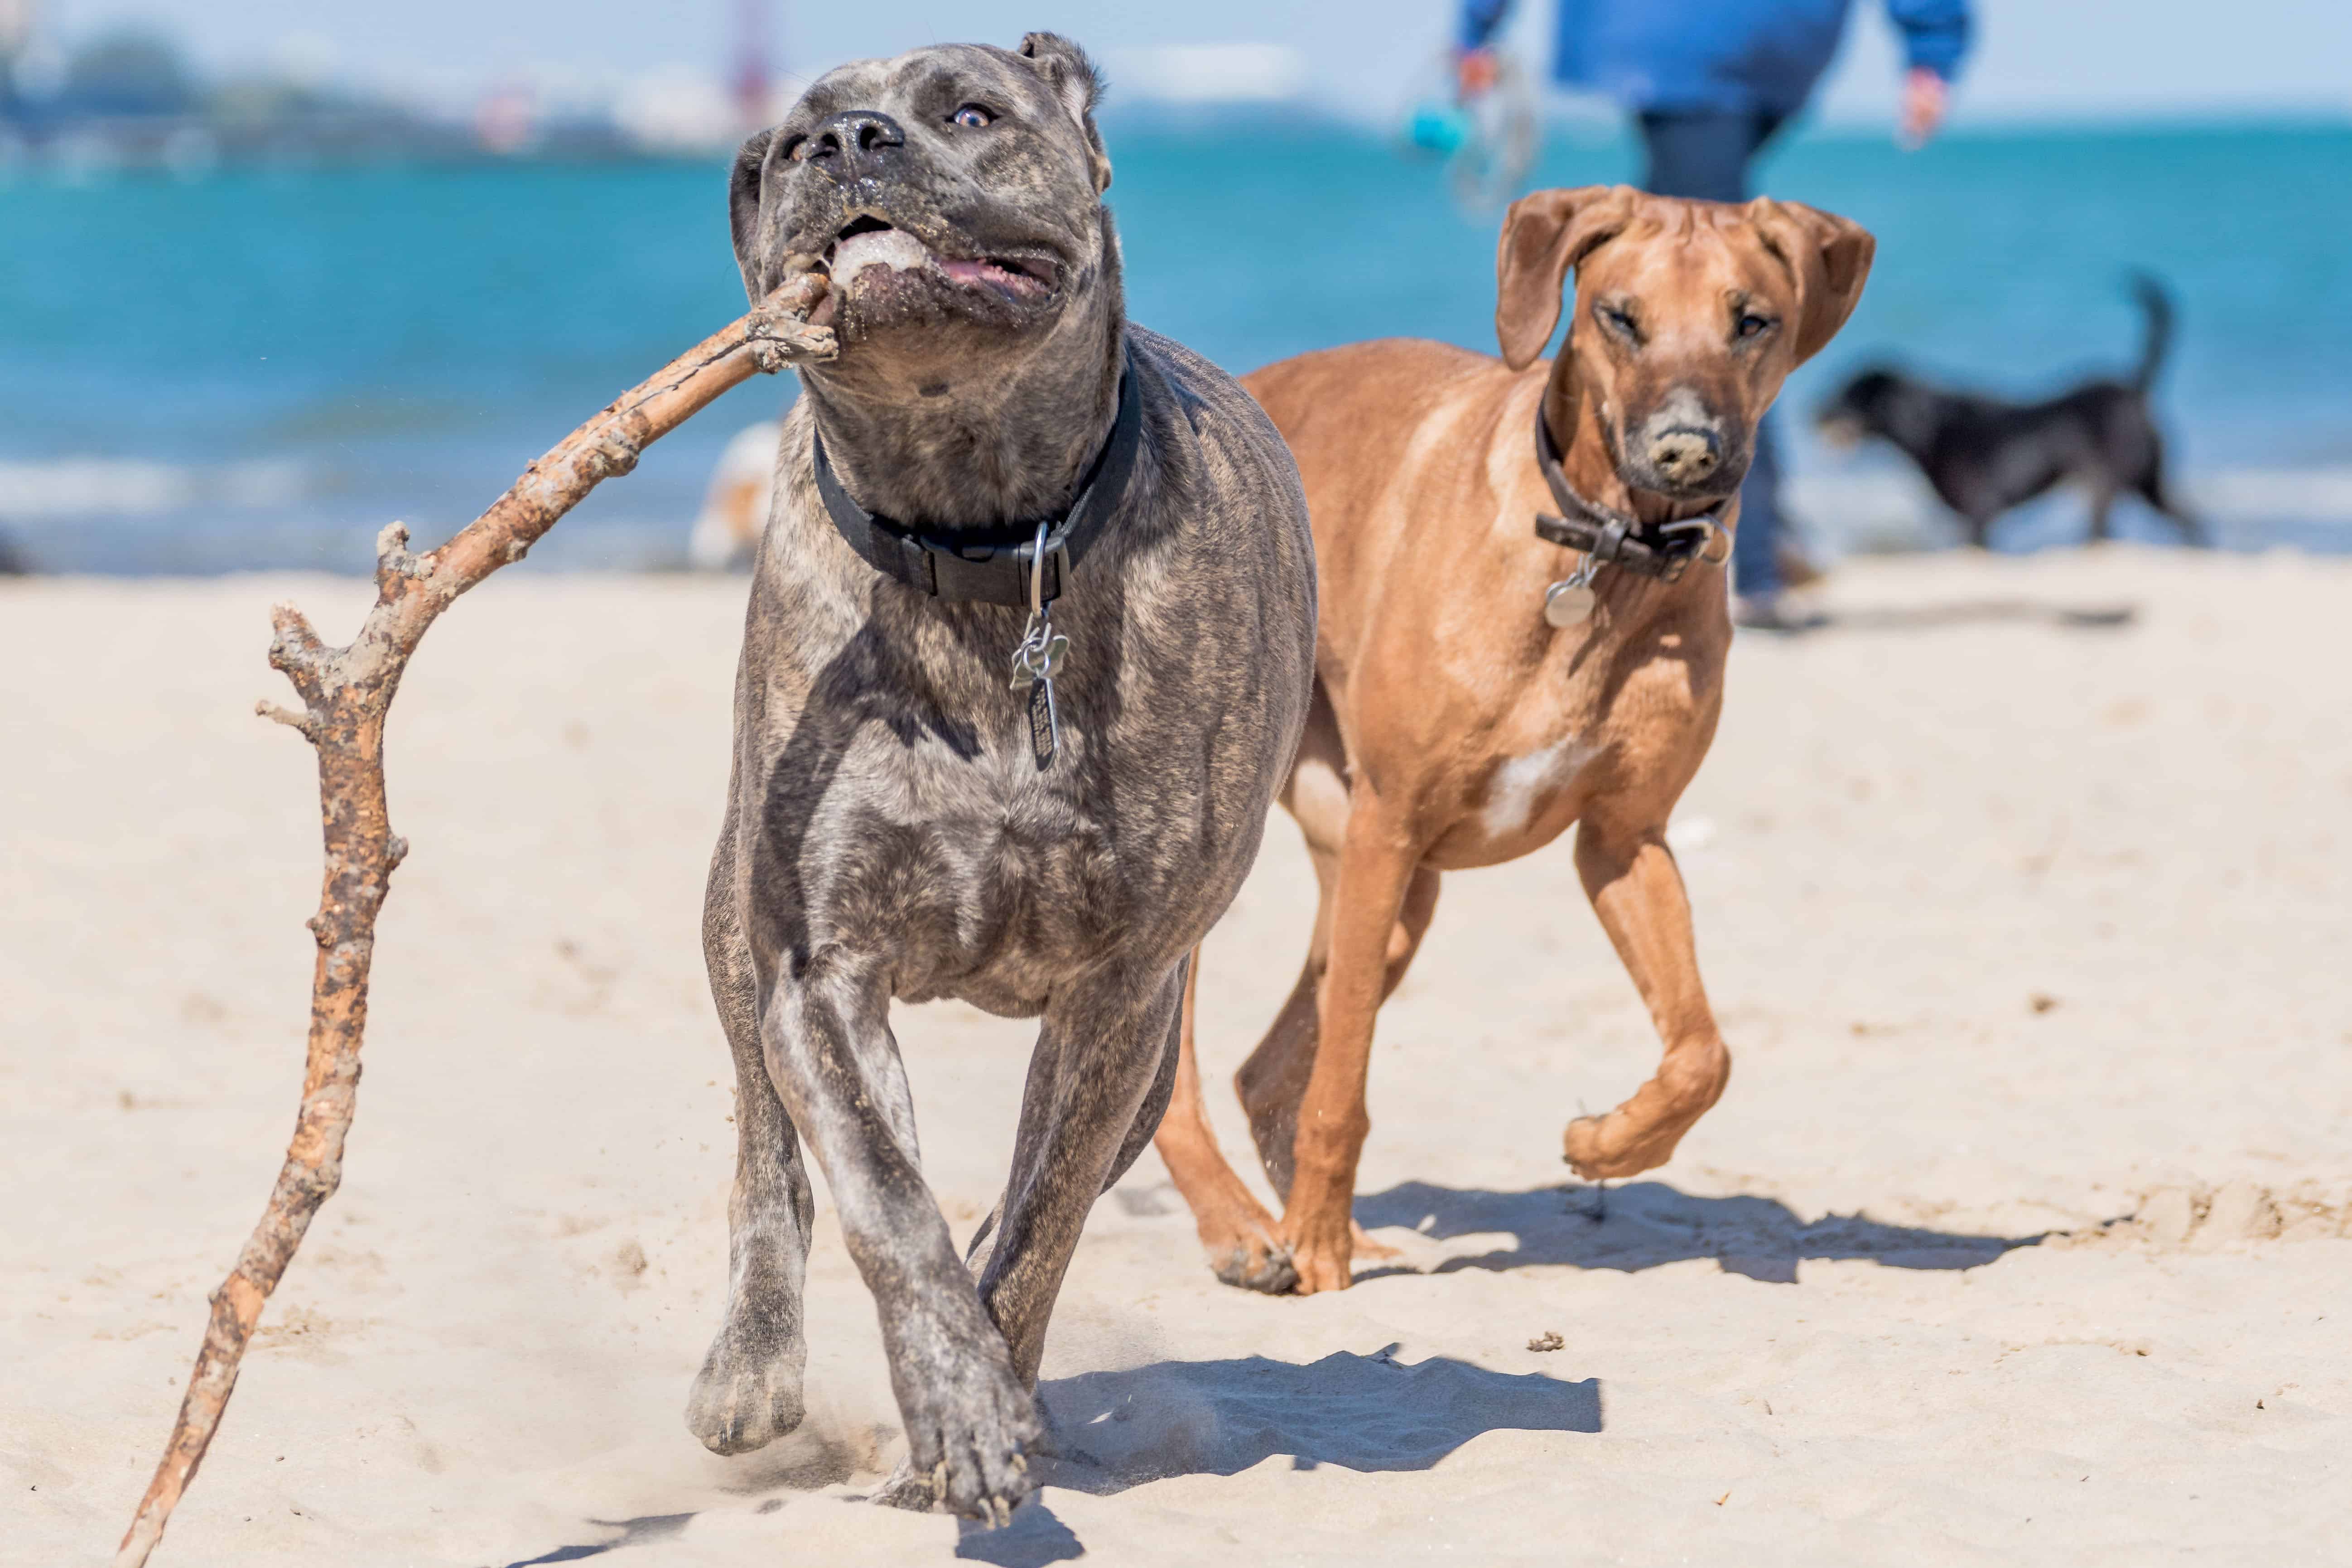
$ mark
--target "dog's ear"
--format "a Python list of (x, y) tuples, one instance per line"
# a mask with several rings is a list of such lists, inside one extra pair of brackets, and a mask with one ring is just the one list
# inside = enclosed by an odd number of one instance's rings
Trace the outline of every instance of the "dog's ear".
[(1851, 220), (1800, 204), (1758, 197), (1747, 208), (1765, 245), (1790, 269), (1796, 285), (1800, 318), (1793, 349), (1800, 364), (1822, 350), (1846, 323), (1861, 297), (1874, 258), (1875, 237)]
[(1112, 175), (1111, 164), (1093, 115), (1105, 84), (1095, 64), (1075, 42), (1054, 33), (1033, 32), (1024, 36), (1018, 52), (1034, 64), (1079, 129), (1088, 152), (1090, 172), (1097, 195), (1108, 190)]
[(764, 260), (757, 254), (765, 165), (775, 132), (765, 129), (746, 139), (740, 147), (731, 171), (730, 188), (730, 216), (733, 247), (750, 300), (755, 305), (766, 295)]
[(1498, 242), (1496, 330), (1504, 358), (1512, 370), (1522, 370), (1538, 359), (1559, 322), (1567, 275), (1596, 247), (1622, 230), (1629, 220), (1635, 194), (1628, 187), (1591, 186), (1534, 193), (1515, 202), (1507, 212)]

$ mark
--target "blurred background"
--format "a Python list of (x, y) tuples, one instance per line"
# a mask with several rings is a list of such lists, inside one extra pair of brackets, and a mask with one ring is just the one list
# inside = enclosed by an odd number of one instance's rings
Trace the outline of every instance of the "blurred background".
[[(744, 307), (725, 222), (725, 168), (733, 145), (834, 63), (945, 39), (1013, 44), (1028, 28), (1064, 30), (1100, 57), (1132, 315), (1239, 373), (1303, 350), (1370, 336), (1417, 333), (1492, 350), (1494, 205), (1464, 198), (1457, 169), (1406, 144), (1414, 109), (1444, 90), (1453, 0), (1203, 1), (1171, 7), (996, 0), (823, 8), (792, 0), (408, 0), (398, 6), (268, 0), (0, 0), (0, 538), (34, 570), (147, 574), (293, 566), (365, 571), (376, 529), (398, 517), (430, 542), (472, 518), (532, 458), (615, 394)], [(1942, 381), (2025, 398), (2130, 364), (2140, 338), (2125, 274), (2150, 270), (2178, 296), (2180, 331), (2158, 398), (2183, 487), (2228, 549), (2352, 550), (2352, 10), (2338, 0), (1979, 0), (1975, 45), (1942, 138), (1907, 153), (1890, 135), (1901, 65), (1880, 8), (1864, 0), (1812, 114), (1768, 157), (1762, 188), (1853, 216), (1880, 237), (1879, 267), (1853, 324), (1788, 391), (1791, 512), (1819, 554), (1949, 546), (1958, 532), (1911, 469), (1888, 450), (1828, 451), (1801, 416), (1858, 364), (1892, 358)], [(728, 438), (790, 398), (789, 378), (740, 389), (581, 508), (531, 558), (538, 569), (680, 566), (691, 522)], [(1634, 179), (1639, 152), (1611, 105), (1548, 91), (1526, 187)], [(2008, 518), (1994, 544), (2012, 550), (2080, 539), (2082, 502), (2061, 495)], [(1553, 6), (1521, 5), (1502, 44), (1530, 61), (1549, 58)], [(2170, 537), (2127, 504), (2116, 520), (2125, 537)]]

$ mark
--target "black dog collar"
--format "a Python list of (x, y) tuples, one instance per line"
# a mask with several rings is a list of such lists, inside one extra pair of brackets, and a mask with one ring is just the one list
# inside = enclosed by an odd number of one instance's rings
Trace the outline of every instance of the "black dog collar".
[(1675, 582), (1694, 558), (1719, 564), (1728, 557), (1730, 535), (1721, 518), (1733, 498), (1727, 497), (1692, 517), (1649, 529), (1637, 518), (1586, 500), (1572, 488), (1565, 474), (1559, 452), (1538, 400), (1534, 426), (1538, 463), (1563, 517), (1538, 513), (1534, 531), (1546, 541), (1585, 553), (1592, 563), (1612, 564), (1669, 583)]
[(1032, 601), (1032, 563), (1042, 551), (1046, 558), (1041, 596), (1048, 604), (1062, 593), (1066, 581), (1102, 531), (1126, 489), (1141, 442), (1142, 421), (1138, 375), (1130, 349), (1125, 354), (1117, 416), (1109, 437), (1084, 477), (1073, 502), (1060, 516), (990, 527), (983, 534), (929, 535), (886, 517), (865, 510), (847, 494), (826, 455), (821, 435), (812, 429), (815, 479), (829, 518), (845, 542), (879, 574), (940, 599), (1028, 606)]

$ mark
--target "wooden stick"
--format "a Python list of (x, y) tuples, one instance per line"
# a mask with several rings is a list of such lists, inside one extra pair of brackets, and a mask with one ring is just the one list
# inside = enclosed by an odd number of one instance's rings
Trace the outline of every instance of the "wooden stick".
[(387, 710), (407, 663), (431, 623), (459, 595), (517, 559), (603, 479), (631, 471), (644, 448), (750, 376), (835, 354), (833, 331), (806, 322), (827, 287), (822, 275), (806, 274), (782, 287), (755, 309), (617, 400), (534, 463), (488, 510), (436, 551), (412, 555), (404, 526), (392, 523), (378, 536), (377, 600), (350, 646), (329, 647), (291, 604), (275, 605), (269, 662), (290, 680), (304, 704), (298, 713), (264, 700), (256, 711), (300, 731), (318, 751), (325, 868), (320, 911), (307, 922), (318, 943), (304, 1086), (296, 1130), (266, 1210), (218, 1292), (179, 1415), (152, 1482), (117, 1552), (116, 1568), (145, 1564), (215, 1434), (253, 1330), (318, 1210), (340, 1184), (342, 1152), (354, 1109), (375, 928), (391, 874), (408, 848), (390, 829), (382, 749)]

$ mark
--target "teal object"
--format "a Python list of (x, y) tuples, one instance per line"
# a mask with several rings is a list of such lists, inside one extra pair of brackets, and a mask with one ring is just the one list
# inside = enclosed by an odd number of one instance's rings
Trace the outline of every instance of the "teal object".
[(1449, 156), (1456, 152), (1468, 141), (1471, 130), (1467, 115), (1458, 108), (1449, 106), (1423, 105), (1414, 110), (1410, 123), (1409, 141), (1418, 149)]

